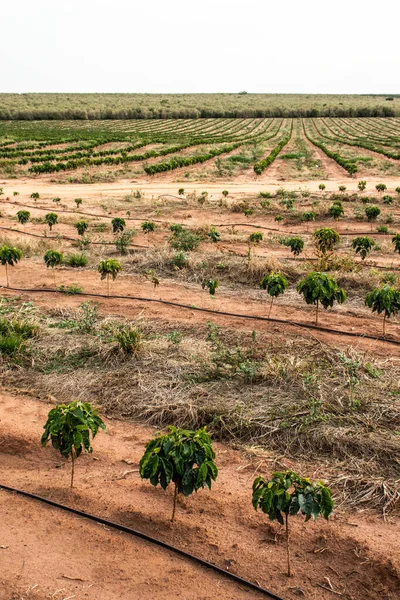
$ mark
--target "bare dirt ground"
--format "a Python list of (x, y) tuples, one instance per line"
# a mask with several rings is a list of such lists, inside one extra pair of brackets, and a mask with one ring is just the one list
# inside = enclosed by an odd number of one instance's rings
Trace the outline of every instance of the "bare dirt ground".
[[(75, 489), (69, 489), (70, 465), (51, 448), (40, 448), (39, 441), (50, 404), (25, 396), (18, 396), (3, 392), (0, 398), (0, 472), (1, 482), (95, 514), (140, 530), (179, 547), (272, 590), (286, 598), (331, 599), (333, 595), (340, 595), (346, 600), (396, 600), (400, 589), (400, 571), (399, 520), (393, 517), (387, 523), (372, 513), (347, 514), (338, 509), (329, 522), (304, 523), (300, 518), (292, 518), (292, 537), (293, 575), (289, 580), (285, 574), (285, 550), (283, 533), (279, 527), (269, 524), (265, 516), (254, 511), (251, 505), (251, 484), (256, 474), (278, 469), (302, 467), (295, 461), (254, 450), (240, 451), (216, 443), (217, 462), (220, 474), (211, 491), (203, 490), (187, 501), (179, 503), (177, 520), (173, 528), (169, 523), (172, 495), (140, 480), (137, 469), (145, 444), (154, 434), (155, 429), (107, 419), (107, 434), (100, 433), (94, 442), (95, 454), (82, 456), (77, 463)], [(152, 598), (212, 599), (216, 593), (223, 599), (261, 598), (261, 596), (150, 544), (36, 502), (0, 492), (0, 555), (1, 559), (0, 600), (60, 598), (115, 600), (130, 598), (145, 600)], [(320, 475), (320, 466), (310, 466), (313, 478)]]

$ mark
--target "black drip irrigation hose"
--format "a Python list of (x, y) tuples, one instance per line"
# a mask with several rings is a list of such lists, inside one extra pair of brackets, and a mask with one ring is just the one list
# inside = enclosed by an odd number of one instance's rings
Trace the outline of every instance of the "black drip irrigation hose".
[[(286, 231), (282, 231), (281, 229), (263, 226), (250, 223), (222, 223), (214, 225), (216, 227), (250, 227), (256, 229), (261, 229), (276, 232), (282, 234), (286, 233), (292, 235), (312, 235), (312, 232)], [(356, 235), (364, 235), (387, 236), (391, 234), (379, 232), (363, 231), (346, 231), (339, 234), (344, 236), (345, 235), (351, 236)], [(66, 213), (79, 214), (85, 216), (91, 216), (99, 218), (112, 219), (112, 217), (108, 215), (98, 215), (93, 213), (89, 213), (81, 211), (67, 210), (58, 210), (59, 213)], [(13, 205), (40, 210), (49, 210), (49, 208), (28, 205), (14, 202)], [(144, 221), (146, 218), (123, 217), (127, 221)], [(170, 222), (160, 220), (152, 219), (153, 222), (158, 223), (165, 224)], [(196, 209), (190, 208), (190, 210), (198, 210)], [(5, 202), (0, 200), (0, 203)]]
[[(86, 292), (75, 292), (69, 295), (109, 299), (118, 299), (161, 304), (189, 310), (230, 317), (268, 322), (292, 326), (306, 329), (310, 329), (331, 334), (369, 340), (400, 346), (400, 341), (388, 339), (384, 337), (365, 334), (360, 334), (343, 330), (341, 331), (334, 329), (292, 321), (261, 316), (227, 312), (228, 311), (220, 311), (165, 300), (142, 297), (118, 295), (109, 295)], [(16, 288), (0, 286), (2, 290), (26, 293), (54, 293), (68, 295), (68, 292), (49, 288), (38, 289), (34, 288)]]
[[(58, 237), (54, 236), (45, 236), (10, 228), (0, 227), (0, 231), (5, 231), (15, 233), (46, 240), (65, 241), (77, 242), (78, 244), (82, 240), (78, 238), (73, 238), (63, 235)], [(376, 265), (365, 263), (360, 263), (360, 266), (365, 267), (391, 271), (399, 269), (395, 266), (392, 267)], [(309, 258), (299, 257), (295, 258), (289, 257), (282, 257), (282, 261), (294, 261), (298, 262), (317, 261), (317, 258)], [(115, 243), (106, 241), (102, 242), (90, 241), (88, 245), (104, 245), (106, 246), (115, 245)], [(137, 244), (129, 244), (129, 247), (145, 249), (150, 249), (150, 247)], [(255, 225), (251, 227), (269, 229), (262, 226), (257, 226)], [(255, 254), (255, 257), (260, 257), (264, 258), (264, 256)], [(216, 225), (216, 227), (227, 226), (231, 226), (229, 225)], [(237, 254), (237, 256), (242, 257), (245, 255)]]
[(216, 565), (158, 539), (139, 531), (80, 510), (59, 503), (31, 493), (0, 484), (0, 489), (12, 493), (31, 499), (35, 500), (78, 516), (129, 534), (173, 552), (202, 566), (211, 569), (236, 583), (244, 585), (275, 600), (283, 600), (282, 598), (270, 591), (252, 582), (221, 568)]

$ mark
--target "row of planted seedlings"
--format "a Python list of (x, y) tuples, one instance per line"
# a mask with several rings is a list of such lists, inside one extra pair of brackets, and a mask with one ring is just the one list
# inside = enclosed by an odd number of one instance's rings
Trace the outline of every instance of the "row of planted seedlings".
[[(211, 437), (205, 427), (197, 430), (188, 430), (170, 426), (167, 433), (158, 433), (147, 444), (139, 464), (139, 474), (142, 479), (146, 479), (155, 487), (160, 485), (164, 491), (171, 485), (173, 486), (173, 501), (171, 523), (175, 521), (178, 494), (187, 497), (205, 487), (211, 489), (212, 482), (217, 480), (218, 468), (215, 462), (216, 456)], [(271, 521), (276, 520), (286, 527), (287, 575), (291, 577), (289, 517), (300, 513), (305, 517), (306, 522), (321, 516), (327, 520), (331, 514), (334, 506), (331, 489), (321, 481), (313, 482), (308, 478), (289, 470), (284, 472), (273, 472), (270, 478), (262, 476), (255, 477), (249, 499), (255, 510), (259, 509), (267, 515)], [(50, 410), (41, 440), (42, 446), (46, 446), (48, 442), (67, 460), (71, 461), (71, 472), (70, 487), (74, 487), (75, 462), (83, 452), (92, 453), (92, 441), (100, 429), (106, 431), (106, 426), (96, 409), (89, 403), (75, 400), (68, 404), (60, 404)]]
[[(323, 270), (309, 272), (297, 283), (297, 290), (306, 303), (316, 307), (315, 324), (319, 324), (319, 310), (321, 305), (324, 309), (332, 308), (336, 302), (343, 304), (347, 298), (345, 290), (338, 285), (337, 280), (326, 272), (340, 238), (338, 232), (329, 228), (321, 228), (313, 233), (317, 258)], [(368, 292), (365, 297), (365, 305), (378, 314), (383, 314), (383, 335), (386, 335), (386, 320), (393, 315), (397, 315), (400, 309), (400, 292), (398, 288), (386, 283)], [(175, 257), (175, 264), (178, 269), (183, 267), (187, 258), (184, 251), (196, 249), (200, 241), (200, 237), (193, 233), (183, 229), (181, 224), (172, 224), (170, 240), (171, 247), (179, 251)], [(287, 277), (282, 272), (270, 272), (263, 275), (259, 285), (270, 295), (271, 301), (268, 317), (270, 319), (274, 299), (284, 294), (288, 287)], [(101, 260), (97, 267), (101, 280), (107, 281), (107, 295), (110, 296), (110, 281), (115, 280), (122, 269), (122, 264), (118, 260), (110, 258)], [(0, 250), (0, 263), (5, 266), (7, 284), (9, 288), (8, 268), (18, 263), (22, 257), (22, 251), (12, 246), (2, 246)], [(361, 255), (363, 261), (375, 243), (369, 237), (356, 237), (351, 244), (355, 252)], [(64, 256), (60, 251), (50, 249), (45, 252), (43, 259), (47, 267), (54, 268), (64, 263)], [(299, 236), (280, 240), (289, 247), (296, 257), (300, 254), (304, 246), (304, 241)], [(205, 275), (201, 284), (203, 289), (207, 289), (213, 298), (219, 286), (219, 280)], [(264, 234), (254, 231), (248, 238), (248, 265), (251, 261), (251, 248), (261, 242)], [(213, 243), (219, 241), (221, 235), (213, 226), (207, 234)], [(151, 270), (146, 274), (156, 288), (160, 283), (157, 273)], [(113, 220), (114, 231), (123, 230), (125, 224), (120, 217)], [(144, 222), (141, 227), (148, 233), (154, 232), (156, 225), (152, 222)], [(393, 237), (395, 252), (400, 252), (400, 233)], [(83, 260), (75, 266), (85, 266), (88, 262)], [(65, 291), (64, 285), (59, 290)]]

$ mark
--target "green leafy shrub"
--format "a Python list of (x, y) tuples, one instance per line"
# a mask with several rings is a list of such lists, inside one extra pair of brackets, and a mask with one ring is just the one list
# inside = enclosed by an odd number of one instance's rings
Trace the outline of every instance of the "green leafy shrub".
[(30, 195), (30, 198), (35, 200), (35, 201), (40, 198), (40, 194), (37, 192), (35, 192)]
[(220, 241), (220, 234), (216, 229), (215, 227), (211, 227), (211, 228), (207, 235), (213, 243)]
[(218, 288), (218, 280), (216, 279), (207, 279), (202, 282), (202, 287), (203, 289), (207, 288), (211, 296), (214, 296), (217, 288)]
[(23, 225), (24, 225), (29, 221), (30, 217), (30, 212), (25, 210), (19, 210), (16, 215), (19, 223), (20, 223)]
[(180, 429), (170, 426), (169, 433), (158, 435), (148, 443), (139, 465), (139, 472), (142, 479), (149, 479), (153, 486), (160, 484), (165, 491), (171, 482), (174, 484), (174, 495), (171, 521), (174, 522), (175, 516), (177, 495), (182, 494), (187, 497), (205, 486), (211, 489), (211, 483), (217, 479), (218, 470), (214, 462), (215, 455), (210, 437), (205, 428), (194, 431)]
[(341, 304), (345, 302), (346, 298), (346, 294), (344, 290), (339, 287), (335, 279), (325, 273), (311, 272), (301, 280), (297, 286), (297, 291), (303, 296), (306, 303), (316, 305), (316, 326), (318, 323), (319, 303), (326, 309), (333, 306), (335, 301)]
[(380, 183), (376, 185), (375, 188), (378, 192), (382, 193), (387, 190), (387, 186), (385, 184), (381, 183)]
[(266, 290), (271, 297), (271, 301), (268, 316), (270, 319), (274, 298), (275, 298), (283, 294), (288, 287), (288, 283), (286, 277), (279, 273), (272, 272), (268, 275), (264, 275), (260, 282), (260, 288)]
[(328, 228), (322, 228), (315, 231), (313, 235), (317, 249), (324, 254), (328, 252), (332, 252), (336, 244), (340, 241), (340, 237), (339, 233), (332, 229)]
[(188, 256), (183, 251), (176, 253), (170, 260), (170, 264), (176, 268), (178, 269), (182, 269), (188, 265)]
[(302, 220), (306, 222), (315, 221), (316, 216), (314, 212), (310, 211), (307, 211), (302, 213)]
[(333, 205), (329, 207), (328, 211), (330, 215), (334, 220), (338, 220), (340, 217), (344, 215), (344, 209), (342, 205), (337, 203), (334, 203)]
[(184, 230), (183, 226), (180, 224), (175, 223), (170, 225), (170, 231), (174, 234), (179, 234), (183, 232)]
[(365, 208), (365, 216), (366, 214), (368, 220), (371, 224), (371, 231), (372, 229), (372, 224), (377, 218), (380, 214), (381, 212), (378, 206), (369, 206)]
[(0, 249), (0, 264), (5, 266), (6, 276), (6, 286), (9, 287), (8, 267), (16, 265), (20, 261), (22, 257), (22, 252), (18, 248), (9, 246), (2, 246)]
[(284, 246), (289, 247), (291, 251), (295, 257), (300, 255), (304, 248), (304, 242), (302, 238), (298, 236), (294, 236), (296, 237), (290, 237), (284, 238), (281, 242)]
[(118, 274), (122, 270), (121, 264), (117, 261), (113, 259), (106, 259), (101, 261), (98, 265), (98, 271), (100, 274), (102, 280), (107, 279), (107, 288), (108, 296), (110, 293), (110, 279), (115, 280)]
[(41, 440), (41, 445), (45, 447), (50, 439), (53, 447), (60, 452), (61, 456), (67, 459), (71, 457), (72, 464), (71, 475), (71, 488), (73, 487), (74, 481), (74, 470), (75, 460), (85, 451), (92, 454), (92, 449), (90, 435), (94, 439), (99, 429), (106, 430), (106, 426), (94, 408), (88, 403), (75, 400), (69, 404), (61, 404), (50, 410)]
[(53, 226), (57, 224), (58, 222), (58, 215), (55, 213), (51, 212), (47, 214), (46, 214), (44, 219), (46, 224), (49, 226), (50, 231), (52, 231)]
[(321, 191), (324, 191), (326, 189), (326, 185), (322, 183), (320, 184), (318, 185), (320, 186), (318, 186)]
[(191, 251), (197, 249), (201, 241), (200, 236), (190, 231), (185, 230), (174, 234), (168, 238), (168, 242), (173, 249), (186, 252)]
[(356, 254), (360, 254), (363, 261), (368, 254), (375, 245), (375, 241), (368, 237), (364, 237), (360, 236), (353, 239), (352, 243), (352, 247), (356, 252)]
[(125, 219), (119, 217), (114, 217), (111, 222), (113, 233), (116, 233), (121, 232), (125, 229), (126, 223)]
[(129, 247), (132, 243), (132, 241), (136, 233), (135, 229), (123, 230), (117, 238), (116, 236), (115, 243), (116, 248), (122, 255), (126, 255)]
[(376, 312), (379, 314), (384, 313), (383, 324), (383, 336), (385, 336), (386, 330), (386, 319), (391, 317), (393, 315), (397, 315), (400, 309), (400, 291), (395, 288), (385, 284), (383, 287), (375, 289), (367, 294), (365, 298), (365, 305), (372, 309), (372, 312)]
[(359, 191), (363, 191), (365, 190), (367, 186), (367, 182), (364, 180), (360, 180), (358, 183), (358, 187)]
[(77, 198), (73, 201), (76, 203), (77, 208), (79, 208), (79, 207), (82, 203), (83, 202), (82, 198)]
[(286, 530), (287, 556), (287, 575), (291, 577), (289, 522), (289, 517), (300, 513), (305, 516), (305, 523), (312, 518), (316, 520), (319, 515), (328, 520), (334, 506), (331, 490), (321, 482), (312, 483), (310, 479), (302, 477), (291, 471), (284, 472), (274, 472), (270, 481), (261, 476), (255, 479), (253, 484), (252, 503), (255, 510), (259, 508), (268, 516), (271, 521), (277, 520), (281, 525), (285, 524)]
[(55, 273), (54, 268), (59, 265), (62, 264), (63, 260), (63, 254), (56, 250), (52, 250), (50, 249), (45, 252), (43, 258), (47, 268), (53, 268), (54, 283), (56, 283), (55, 277)]
[(86, 220), (82, 219), (81, 219), (74, 224), (75, 229), (76, 228), (79, 235), (83, 236), (87, 230), (89, 226), (88, 222)]

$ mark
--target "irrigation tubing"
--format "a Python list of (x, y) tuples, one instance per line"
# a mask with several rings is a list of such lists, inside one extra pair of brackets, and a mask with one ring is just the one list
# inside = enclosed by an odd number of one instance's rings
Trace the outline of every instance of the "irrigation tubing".
[[(307, 232), (291, 231), (282, 231), (281, 229), (268, 227), (249, 223), (221, 223), (213, 226), (217, 227), (250, 227), (256, 229), (263, 229), (263, 230), (276, 232), (282, 234), (286, 233), (292, 235), (312, 235), (312, 232), (306, 231)], [(350, 236), (355, 235), (365, 235), (386, 236), (391, 235), (383, 232), (361, 231), (346, 231), (339, 234), (342, 235), (346, 235)], [(100, 215), (81, 211), (67, 210), (58, 210), (59, 213), (66, 213), (79, 214), (85, 216), (90, 216), (107, 219), (112, 219), (112, 217), (108, 215)], [(49, 210), (49, 208), (28, 205), (14, 202), (13, 205), (40, 210)], [(127, 221), (144, 221), (145, 218), (124, 217), (123, 218)], [(153, 222), (158, 223), (165, 224), (170, 222), (160, 220), (152, 219)], [(192, 208), (189, 210), (197, 210)], [(0, 202), (5, 202), (0, 200)]]
[[(343, 330), (341, 331), (325, 327), (293, 321), (265, 317), (257, 315), (251, 315), (221, 311), (189, 305), (179, 303), (165, 300), (142, 297), (118, 295), (108, 295), (85, 292), (73, 292), (71, 295), (97, 298), (131, 300), (135, 301), (161, 304), (194, 311), (203, 312), (216, 315), (275, 323), (297, 327), (306, 329), (310, 329), (331, 334), (343, 336), (354, 337), (360, 339), (372, 340), (376, 342), (382, 342), (397, 346), (400, 346), (400, 341), (388, 339), (384, 337), (365, 334), (360, 334)], [(68, 292), (49, 288), (38, 289), (34, 288), (16, 288), (0, 286), (2, 290), (26, 293), (54, 293), (68, 295)]]
[[(17, 233), (45, 240), (66, 241), (77, 242), (77, 243), (81, 242), (81, 238), (72, 238), (64, 235), (60, 236), (43, 236), (41, 235), (5, 227), (0, 227), (0, 231), (5, 231), (13, 233)], [(366, 263), (358, 263), (362, 266), (365, 267), (391, 271), (398, 270), (398, 267), (394, 266), (393, 267), (383, 266)], [(309, 258), (299, 257), (295, 258), (289, 257), (283, 257), (282, 260), (300, 262), (315, 261), (319, 260), (316, 258)], [(115, 245), (115, 242), (108, 242), (104, 241), (102, 242), (90, 241), (89, 245)], [(150, 247), (137, 244), (129, 244), (130, 248), (150, 249)], [(243, 257), (245, 255), (239, 254), (237, 256)], [(261, 226), (253, 226), (259, 228), (264, 228)], [(254, 255), (257, 257), (261, 255)]]
[(24, 497), (35, 500), (84, 518), (113, 528), (119, 531), (129, 534), (173, 552), (202, 566), (213, 570), (237, 583), (257, 591), (275, 600), (283, 600), (282, 598), (270, 591), (252, 582), (221, 568), (214, 564), (185, 551), (144, 533), (123, 525), (65, 505), (37, 495), (1, 484), (0, 489), (8, 492), (17, 494)]

